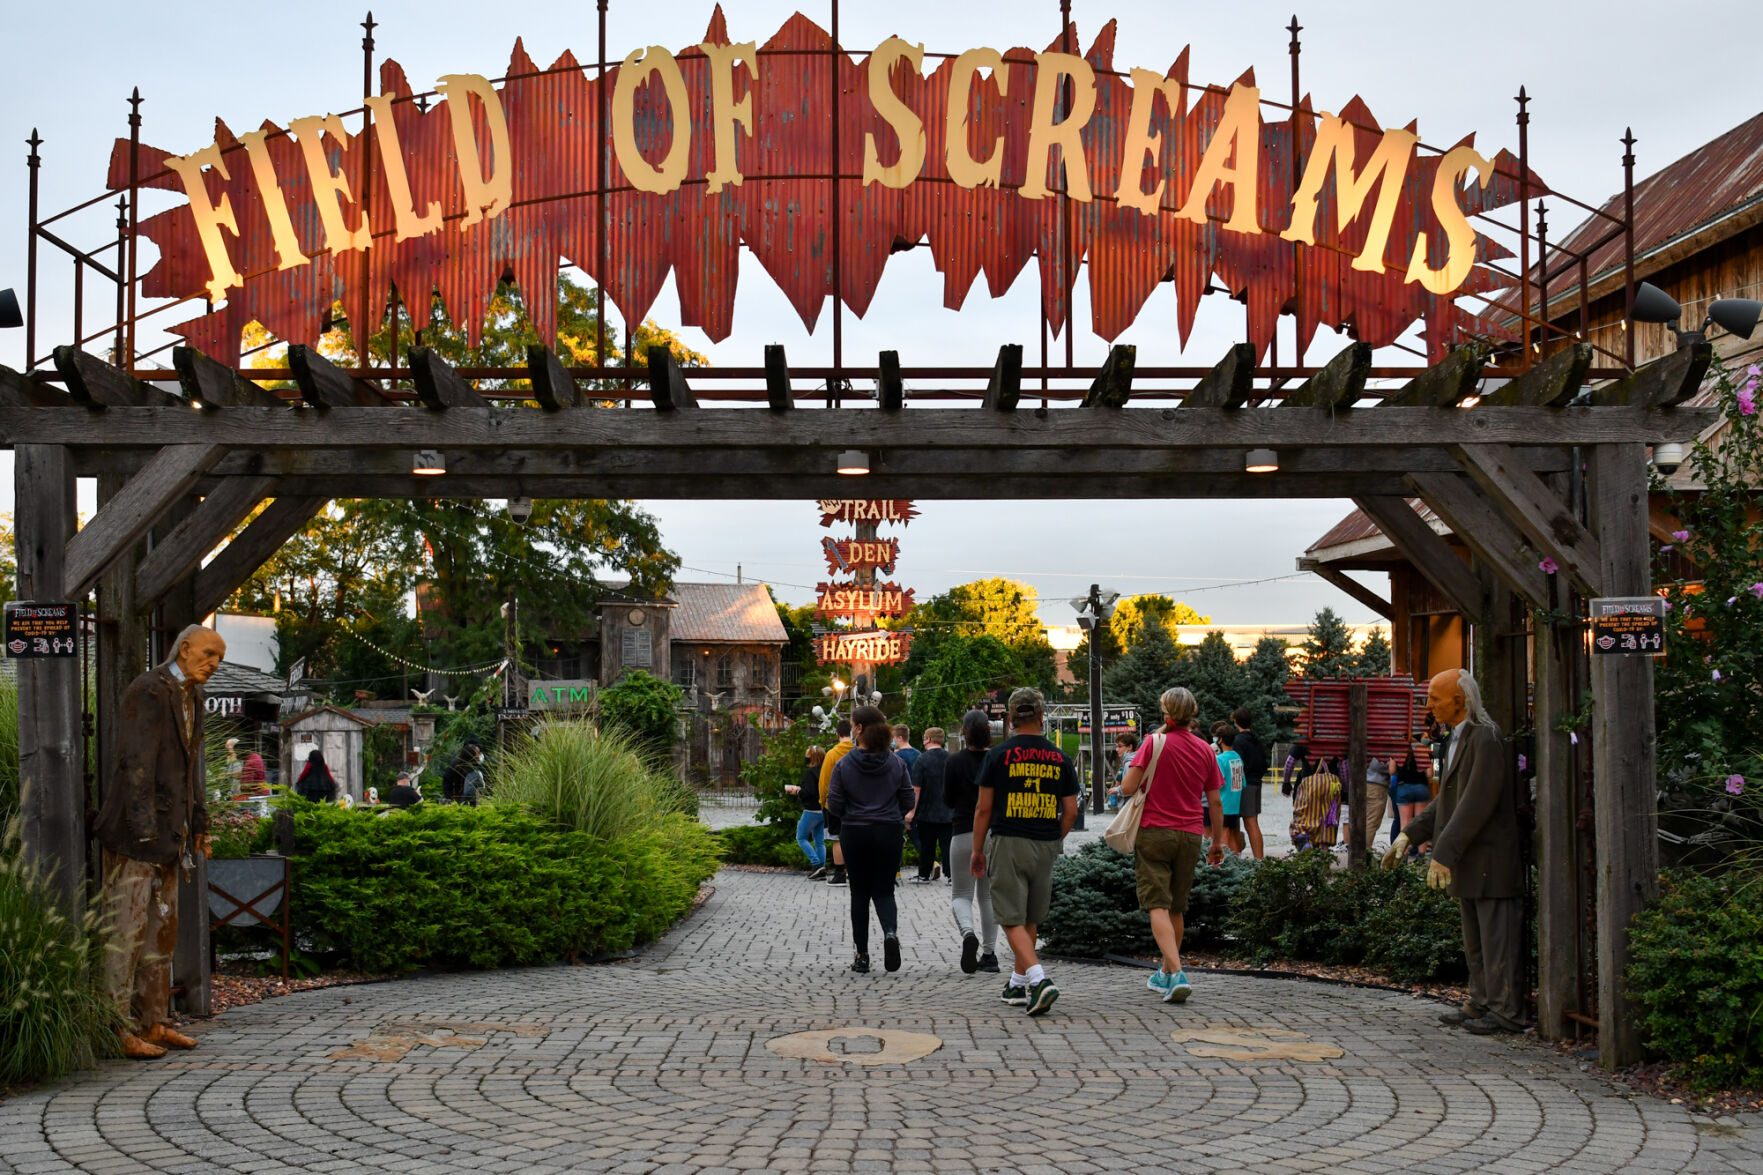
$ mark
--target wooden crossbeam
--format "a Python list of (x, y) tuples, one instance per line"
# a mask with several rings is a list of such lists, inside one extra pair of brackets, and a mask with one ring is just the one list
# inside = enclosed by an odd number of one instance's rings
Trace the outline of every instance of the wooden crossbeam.
[(668, 347), (654, 344), (648, 348), (648, 370), (652, 401), (658, 411), (668, 412), (698, 408), (697, 402), (677, 362)]
[[(1173, 407), (1104, 413), (1078, 408), (1053, 408), (1044, 413), (980, 412), (959, 408), (923, 408), (899, 417), (869, 412), (758, 413), (734, 409), (702, 411), (693, 425), (695, 443), (743, 449), (793, 445), (835, 452), (845, 448), (1080, 448), (1202, 449), (1217, 446), (1298, 448), (1323, 445), (1392, 448), (1489, 443), (1537, 446), (1689, 440), (1718, 419), (1716, 408), (1643, 409), (1625, 407), (1462, 409), (1373, 407), (1329, 413), (1274, 410), (1182, 409)], [(489, 408), (389, 416), (384, 409), (334, 408), (322, 414), (292, 413), (282, 409), (243, 407), (210, 414), (170, 408), (113, 408), (101, 413), (52, 408), (0, 407), (0, 444), (64, 444), (88, 450), (142, 448), (199, 440), (247, 449), (368, 449), (386, 446), (391, 427), (404, 448), (478, 449), (657, 448), (680, 444), (679, 430), (659, 426), (651, 413), (589, 409), (555, 413)]]
[(1485, 610), (1485, 594), (1481, 581), (1444, 538), (1439, 535), (1415, 511), (1405, 496), (1356, 496), (1353, 500), (1410, 563), (1449, 600), (1458, 611), (1468, 617), (1479, 618)]
[(794, 408), (794, 402), (785, 347), (779, 344), (771, 344), (764, 347), (764, 364), (769, 407), (773, 411), (780, 412)]
[(904, 388), (898, 351), (888, 350), (879, 353), (878, 405), (884, 410), (898, 410), (904, 407)]
[(1525, 373), (1483, 397), (1482, 406), (1564, 406), (1579, 393), (1593, 357), (1593, 349), (1588, 343), (1577, 343), (1548, 357)]
[(1490, 348), (1478, 343), (1471, 343), (1449, 353), (1444, 359), (1428, 368), (1392, 394), (1385, 397), (1383, 403), (1387, 406), (1407, 405), (1452, 407), (1473, 394), (1490, 354)]
[(1712, 362), (1713, 350), (1711, 343), (1701, 342), (1681, 347), (1641, 367), (1622, 380), (1593, 389), (1592, 402), (1598, 405), (1669, 407), (1677, 405), (1698, 392)]
[[(216, 609), (256, 572), (259, 567), (313, 518), (329, 500), (326, 496), (283, 496), (275, 499), (236, 537), (197, 573), (195, 585), (195, 615), (205, 616)], [(412, 496), (423, 496), (418, 489)]]
[(1588, 597), (1602, 596), (1602, 557), (1598, 541), (1578, 520), (1563, 501), (1505, 445), (1475, 444), (1452, 446), (1450, 452), (1499, 509), (1540, 553), (1554, 560), (1560, 571), (1577, 581)]
[(89, 407), (128, 407), (148, 405), (187, 406), (183, 398), (141, 381), (74, 346), (59, 346), (52, 351), (54, 365), (66, 384), (72, 398)]
[(223, 446), (199, 443), (167, 445), (121, 489), (67, 544), (65, 577), (69, 593), (74, 599), (84, 594), (104, 568), (141, 538), (169, 508), (192, 489), (198, 481), (225, 453)]
[(1001, 412), (1014, 412), (1020, 399), (1021, 387), (1022, 348), (1021, 344), (1004, 344), (1000, 348), (985, 394), (983, 403), (985, 408)]
[(1213, 408), (1237, 409), (1245, 405), (1252, 392), (1256, 361), (1256, 353), (1253, 344), (1241, 343), (1232, 346), (1224, 359), (1213, 368), (1180, 402), (1183, 409)]
[(225, 539), (275, 487), (274, 477), (226, 477), (172, 532), (156, 543), (137, 568), (136, 595), (141, 607), (150, 606), (198, 567), (204, 557)]
[(1362, 397), (1372, 362), (1373, 350), (1367, 343), (1355, 342), (1331, 360), (1319, 371), (1284, 397), (1283, 404), (1288, 407), (1315, 407), (1329, 409), (1348, 409)]
[(281, 406), (284, 402), (273, 393), (246, 379), (232, 369), (210, 358), (195, 348), (181, 346), (173, 348), (173, 363), (186, 398), (206, 409), (243, 405)]
[(74, 403), (71, 397), (61, 390), (4, 365), (0, 365), (0, 405), (11, 407), (66, 407)]
[(584, 406), (584, 400), (574, 378), (551, 350), (542, 344), (531, 344), (527, 351), (528, 374), (535, 400), (547, 411), (553, 412)]
[(424, 346), (412, 346), (409, 352), (410, 371), (419, 399), (424, 406), (433, 410), (485, 407), (486, 402), (458, 373), (456, 369), (431, 348)]
[(1136, 345), (1113, 345), (1106, 361), (1085, 395), (1081, 405), (1086, 408), (1103, 407), (1124, 408), (1131, 396), (1134, 371), (1136, 364)]
[(1546, 609), (1553, 607), (1549, 578), (1540, 570), (1536, 556), (1528, 550), (1519, 530), (1477, 488), (1465, 474), (1433, 471), (1411, 473), (1408, 480), (1416, 492), (1470, 549), (1477, 558), (1488, 565), (1533, 608)]
[(1395, 615), (1393, 604), (1379, 596), (1369, 588), (1348, 576), (1341, 570), (1314, 558), (1300, 557), (1297, 561), (1298, 570), (1312, 573), (1386, 619), (1394, 619)]
[(306, 404), (316, 408), (383, 407), (393, 403), (366, 382), (356, 379), (324, 357), (316, 348), (295, 343), (288, 348), (288, 366)]

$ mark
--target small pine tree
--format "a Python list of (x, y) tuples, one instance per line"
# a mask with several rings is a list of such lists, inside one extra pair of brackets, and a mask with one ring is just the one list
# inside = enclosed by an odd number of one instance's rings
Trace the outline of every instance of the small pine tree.
[(1144, 617), (1130, 651), (1111, 665), (1104, 665), (1103, 700), (1137, 705), (1141, 732), (1152, 730), (1161, 725), (1160, 698), (1163, 691), (1180, 683), (1185, 657), (1158, 616), (1152, 614)]
[(1250, 697), (1246, 704), (1254, 715), (1253, 726), (1258, 736), (1271, 747), (1272, 742), (1291, 738), (1295, 732), (1291, 714), (1278, 714), (1275, 709), (1293, 707), (1293, 699), (1284, 691), (1284, 684), (1292, 675), (1289, 646), (1281, 637), (1263, 636), (1243, 666), (1250, 683)]
[(1357, 663), (1356, 671), (1359, 676), (1385, 676), (1391, 672), (1392, 660), (1391, 646), (1380, 629), (1373, 629), (1362, 645), (1357, 655)]
[(1325, 607), (1316, 614), (1301, 647), (1304, 677), (1313, 678), (1338, 678), (1352, 675), (1358, 668), (1358, 658), (1352, 649), (1350, 633), (1343, 619), (1329, 607)]

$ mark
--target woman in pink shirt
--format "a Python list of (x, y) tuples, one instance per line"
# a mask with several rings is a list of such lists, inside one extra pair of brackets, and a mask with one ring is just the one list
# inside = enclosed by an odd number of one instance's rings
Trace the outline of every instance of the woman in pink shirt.
[(1209, 864), (1218, 865), (1223, 859), (1223, 816), (1219, 793), (1222, 782), (1217, 759), (1210, 745), (1189, 730), (1198, 708), (1193, 694), (1184, 687), (1173, 687), (1159, 697), (1165, 726), (1141, 745), (1121, 783), (1122, 794), (1132, 797), (1142, 785), (1148, 789), (1135, 847), (1138, 905), (1149, 913), (1153, 934), (1161, 952), (1161, 965), (1147, 985), (1167, 1003), (1183, 1003), (1191, 993), (1191, 986), (1181, 966), (1179, 953), (1189, 892), (1201, 852), (1203, 795), (1211, 816)]

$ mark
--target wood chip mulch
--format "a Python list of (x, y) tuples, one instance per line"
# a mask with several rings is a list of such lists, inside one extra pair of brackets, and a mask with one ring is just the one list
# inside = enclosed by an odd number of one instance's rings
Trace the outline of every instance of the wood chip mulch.
[(385, 981), (391, 977), (350, 971), (333, 971), (309, 978), (291, 978), (285, 982), (278, 976), (259, 976), (253, 962), (223, 963), (212, 977), (212, 1002), (215, 1013), (298, 992), (333, 987)]
[[(1468, 997), (1467, 989), (1455, 985), (1439, 983), (1401, 984), (1378, 972), (1362, 968), (1297, 961), (1278, 960), (1259, 965), (1250, 964), (1239, 958), (1202, 951), (1183, 950), (1182, 955), (1184, 966), (1197, 970), (1263, 977), (1291, 977), (1405, 992), (1416, 998), (1430, 998), (1454, 1005), (1464, 1003)], [(1146, 956), (1142, 961), (1154, 967), (1156, 960)]]
[[(1677, 1067), (1668, 1063), (1656, 1062), (1633, 1066), (1605, 1075), (1637, 1093), (1682, 1106), (1690, 1112), (1717, 1116), (1763, 1112), (1763, 1088), (1737, 1088), (1709, 1091), (1692, 1089)], [(1597, 1058), (1596, 1035), (1592, 1034), (1577, 1041), (1554, 1043), (1557, 1053), (1579, 1060), (1583, 1067), (1594, 1068)]]

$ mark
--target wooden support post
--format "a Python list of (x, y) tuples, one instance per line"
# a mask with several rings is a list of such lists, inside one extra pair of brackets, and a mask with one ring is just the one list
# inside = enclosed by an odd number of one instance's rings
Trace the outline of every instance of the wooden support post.
[(207, 444), (166, 445), (141, 470), (132, 476), (111, 502), (68, 543), (65, 562), (65, 590), (83, 595), (100, 573), (125, 550), (134, 545), (173, 504), (191, 490), (201, 478), (227, 452), (223, 446)]
[(1508, 586), (1516, 590), (1532, 607), (1549, 608), (1551, 580), (1540, 569), (1535, 554), (1527, 549), (1520, 533), (1465, 475), (1433, 472), (1409, 474), (1407, 480), (1432, 510), (1450, 525), (1452, 532), (1468, 546), (1476, 559), (1493, 569)]
[(1524, 374), (1483, 397), (1483, 406), (1563, 406), (1578, 395), (1593, 357), (1591, 344), (1581, 342), (1558, 351), (1530, 369)]
[(1286, 395), (1283, 400), (1283, 406), (1342, 409), (1350, 407), (1361, 398), (1372, 362), (1373, 350), (1368, 344), (1355, 342), (1339, 354), (1303, 384)]
[(1591, 402), (1603, 406), (1671, 407), (1681, 403), (1697, 393), (1711, 364), (1713, 353), (1712, 345), (1702, 341), (1681, 347), (1645, 365), (1622, 380), (1594, 389)]
[[(148, 639), (137, 591), (137, 565), (147, 550), (144, 541), (129, 550), (98, 578), (97, 591), (97, 649), (94, 699), (97, 721), (97, 748), (95, 807), (99, 807), (115, 773), (122, 701), (127, 686), (147, 668)], [(109, 473), (98, 476), (97, 501), (101, 511), (126, 485), (126, 474)]]
[(414, 346), (409, 351), (408, 359), (413, 382), (420, 400), (425, 407), (436, 410), (459, 408), (483, 408), (487, 403), (458, 373), (456, 369), (431, 348)]
[(1542, 1039), (1559, 1040), (1572, 1035), (1568, 1012), (1576, 1010), (1577, 996), (1579, 886), (1576, 841), (1577, 801), (1569, 734), (1555, 728), (1560, 720), (1578, 711), (1570, 687), (1573, 628), (1539, 621), (1533, 627), (1534, 657), (1535, 799), (1538, 853), (1537, 915), (1537, 1030)]
[[(85, 820), (87, 800), (81, 772), (80, 661), (78, 657), (22, 658), (18, 664), (18, 755), (23, 859), (47, 877), (63, 914), (76, 918), (84, 911), (87, 838)], [(15, 534), (19, 598), (44, 603), (71, 600), (65, 577), (66, 551), (76, 525), (76, 483), (69, 452), (61, 446), (20, 445), (15, 448)]]
[[(1555, 561), (1561, 573), (1573, 578), (1590, 596), (1604, 595), (1601, 552), (1598, 540), (1579, 523), (1560, 496), (1543, 483), (1540, 477), (1525, 465), (1509, 445), (1450, 445), (1450, 452), (1501, 511), (1536, 549)], [(1640, 508), (1641, 526), (1645, 528), (1646, 504), (1643, 498)]]
[(215, 610), (254, 573), (257, 568), (315, 516), (330, 499), (322, 497), (279, 497), (267, 507), (209, 563), (195, 574), (194, 611), (199, 617)]
[(1241, 408), (1252, 393), (1256, 361), (1256, 352), (1253, 344), (1241, 343), (1232, 346), (1225, 358), (1207, 373), (1200, 381), (1181, 401), (1182, 408)]
[[(877, 389), (879, 407), (884, 410), (898, 410), (904, 407), (904, 390), (898, 351), (890, 350), (879, 352), (879, 374)], [(768, 354), (768, 376), (769, 372), (769, 358)]]
[(1022, 347), (1018, 344), (1004, 344), (1000, 348), (984, 397), (984, 407), (1003, 412), (1013, 412), (1018, 404), (1021, 392)]
[(786, 411), (794, 406), (787, 358), (784, 346), (780, 344), (770, 344), (764, 348), (764, 363), (769, 407), (773, 411)]
[(652, 401), (659, 412), (670, 412), (697, 408), (697, 402), (677, 362), (668, 347), (656, 345), (648, 348), (648, 370)]
[(136, 593), (140, 604), (151, 606), (176, 585), (193, 574), (205, 556), (224, 540), (275, 487), (274, 477), (223, 477), (218, 487), (204, 498), (176, 527), (155, 543), (150, 554), (140, 561), (136, 573)]
[(1454, 351), (1391, 394), (1384, 397), (1384, 406), (1401, 406), (1405, 405), (1453, 407), (1474, 393), (1490, 352), (1489, 348), (1480, 343), (1471, 343)]
[(1471, 636), (1474, 671), (1486, 710), (1508, 738), (1522, 723), (1524, 704), (1517, 653), (1520, 646), (1519, 627), (1514, 615), (1515, 595), (1497, 575), (1478, 559), (1472, 559), (1471, 566), (1484, 585), (1486, 603), (1480, 613), (1473, 616)]
[(545, 411), (558, 411), (582, 406), (584, 402), (574, 378), (551, 350), (542, 344), (531, 344), (527, 351), (528, 376), (535, 398)]
[(1312, 558), (1300, 557), (1296, 563), (1298, 571), (1309, 571), (1386, 619), (1394, 619), (1395, 611), (1391, 602), (1379, 597), (1376, 593), (1333, 566)]
[[(1642, 1060), (1638, 1010), (1627, 993), (1628, 929), (1634, 916), (1656, 896), (1658, 872), (1656, 750), (1652, 661), (1647, 657), (1599, 656), (1592, 657), (1594, 787), (1597, 875), (1598, 996), (1600, 1064), (1611, 1069)], [(1647, 522), (1647, 482), (1644, 445), (1634, 443), (1593, 446), (1589, 464), (1590, 505), (1602, 555), (1601, 579), (1610, 596), (1643, 596), (1651, 592)]]
[(1348, 777), (1344, 782), (1348, 793), (1348, 837), (1349, 869), (1363, 869), (1375, 835), (1375, 822), (1381, 823), (1382, 811), (1373, 816), (1368, 810), (1367, 794), (1368, 762), (1368, 686), (1364, 680), (1356, 680), (1349, 685), (1348, 706), (1349, 710)]
[(173, 360), (184, 395), (193, 403), (208, 409), (237, 405), (282, 406), (284, 402), (279, 396), (244, 378), (231, 368), (211, 359), (198, 350), (188, 347), (174, 347)]

